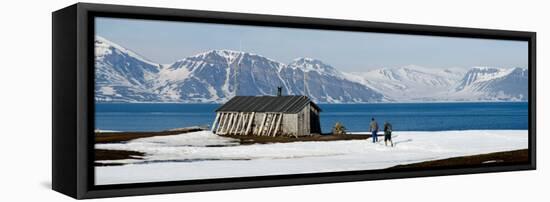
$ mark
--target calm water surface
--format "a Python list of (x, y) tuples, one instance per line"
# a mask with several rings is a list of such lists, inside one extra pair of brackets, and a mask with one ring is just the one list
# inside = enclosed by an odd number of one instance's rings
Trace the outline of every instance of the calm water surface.
[[(381, 124), (386, 120), (392, 123), (394, 130), (405, 131), (428, 131), (482, 129), (528, 129), (528, 102), (515, 102), (507, 103), (499, 102), (497, 103), (413, 103), (361, 104), (320, 104), (321, 110), (321, 123), (323, 132), (329, 132), (337, 121), (342, 122), (349, 131), (367, 131), (370, 118), (374, 117)], [(115, 103), (97, 103), (96, 108), (96, 128), (104, 130), (129, 131), (159, 131), (174, 128), (194, 126), (210, 126), (215, 118), (215, 110), (220, 104), (161, 104), (141, 103), (137, 104)]]

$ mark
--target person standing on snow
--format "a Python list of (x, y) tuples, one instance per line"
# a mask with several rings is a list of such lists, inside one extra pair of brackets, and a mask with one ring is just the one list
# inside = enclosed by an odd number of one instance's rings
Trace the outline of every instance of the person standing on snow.
[(372, 118), (370, 123), (369, 132), (372, 132), (372, 137), (373, 143), (374, 143), (378, 142), (377, 133), (379, 129), (378, 124), (374, 118)]
[(392, 129), (392, 125), (389, 122), (385, 121), (384, 126), (384, 140), (386, 147), (389, 140), (390, 144), (391, 142), (391, 147), (395, 146), (394, 145), (393, 142), (391, 138)]

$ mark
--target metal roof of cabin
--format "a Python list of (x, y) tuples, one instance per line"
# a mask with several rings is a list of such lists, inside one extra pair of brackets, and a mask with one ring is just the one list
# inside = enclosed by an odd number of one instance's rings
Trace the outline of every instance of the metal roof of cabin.
[(244, 112), (273, 112), (292, 113), (296, 113), (302, 110), (307, 104), (311, 103), (313, 107), (314, 107), (321, 111), (319, 107), (306, 96), (235, 96), (230, 100), (217, 109), (216, 112), (221, 111)]

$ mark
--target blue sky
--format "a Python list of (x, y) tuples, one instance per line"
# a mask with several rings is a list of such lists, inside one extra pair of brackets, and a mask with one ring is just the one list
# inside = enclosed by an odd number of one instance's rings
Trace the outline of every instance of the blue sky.
[(343, 71), (364, 71), (375, 68), (386, 67), (398, 67), (408, 65), (415, 65), (433, 68), (461, 67), (466, 68), (474, 66), (519, 67), (527, 68), (528, 60), (528, 42), (479, 39), (448, 37), (420, 36), (411, 35), (356, 32), (251, 26), (143, 20), (108, 18), (96, 18), (96, 34), (127, 48), (155, 62), (164, 64), (173, 62), (179, 59), (214, 49), (228, 49), (256, 53), (284, 63), (288, 63), (297, 57), (309, 57), (318, 59)]

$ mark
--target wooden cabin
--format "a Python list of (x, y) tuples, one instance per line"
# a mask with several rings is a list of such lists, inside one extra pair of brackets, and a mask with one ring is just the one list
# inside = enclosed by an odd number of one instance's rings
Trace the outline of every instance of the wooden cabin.
[(279, 92), (279, 96), (236, 96), (217, 109), (215, 121), (212, 125), (212, 132), (219, 135), (244, 135), (267, 136), (306, 136), (314, 134), (321, 134), (320, 120), (320, 116), (321, 109), (306, 96), (281, 96)]

